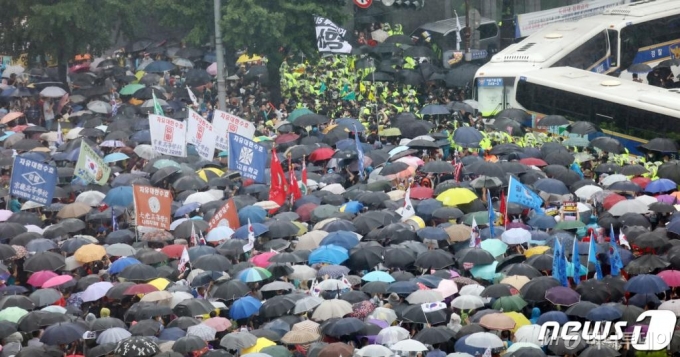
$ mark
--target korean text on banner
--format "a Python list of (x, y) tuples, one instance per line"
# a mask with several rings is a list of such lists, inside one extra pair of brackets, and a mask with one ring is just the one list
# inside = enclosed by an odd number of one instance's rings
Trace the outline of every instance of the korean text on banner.
[(111, 169), (97, 153), (83, 140), (81, 143), (79, 157), (74, 171), (74, 175), (87, 182), (93, 182), (99, 185), (103, 185), (107, 183), (111, 172)]
[(152, 146), (155, 151), (161, 154), (179, 157), (187, 157), (186, 136), (186, 123), (162, 116), (153, 114), (149, 114), (149, 121)]
[(220, 110), (215, 110), (213, 116), (213, 121), (212, 119), (213, 126), (217, 134), (216, 143), (216, 148), (222, 150), (228, 150), (228, 133), (234, 133), (239, 135), (248, 139), (253, 139), (256, 128), (254, 124), (244, 119)]
[(187, 136), (187, 142), (194, 145), (200, 157), (211, 162), (213, 160), (216, 142), (216, 132), (212, 124), (206, 120), (200, 115), (193, 110), (189, 109)]
[(235, 230), (240, 227), (240, 224), (237, 211), (237, 208), (232, 197), (225, 202), (225, 203), (212, 217), (209, 222), (209, 230), (211, 230), (218, 226), (227, 226)]
[(170, 191), (149, 186), (133, 185), (133, 195), (137, 226), (141, 226), (165, 230), (170, 230), (171, 216), (171, 207), (173, 199)]
[(229, 133), (229, 168), (238, 170), (242, 177), (252, 179), (258, 183), (265, 183), (265, 171), (267, 156), (267, 152), (265, 147), (237, 134)]
[(58, 179), (57, 168), (47, 164), (17, 156), (14, 160), (10, 185), (10, 195), (35, 202), (48, 207), (52, 202), (54, 192)]

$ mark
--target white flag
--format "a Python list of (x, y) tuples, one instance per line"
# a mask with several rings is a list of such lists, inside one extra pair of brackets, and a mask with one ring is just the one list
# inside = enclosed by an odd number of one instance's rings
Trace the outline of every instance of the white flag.
[(625, 235), (626, 234), (621, 233), (619, 237), (619, 243), (620, 245), (628, 248), (628, 249), (632, 249), (631, 248), (630, 244)]
[(189, 256), (187, 248), (185, 247), (180, 258), (178, 265), (178, 270), (181, 274), (182, 273), (186, 270), (186, 266), (190, 263), (190, 256)]
[(187, 91), (192, 102), (194, 106), (198, 107), (199, 105), (197, 97), (195, 95), (192, 91), (189, 86), (186, 86)]
[(351, 289), (352, 285), (349, 280), (344, 276), (346, 275), (343, 275), (341, 279), (341, 281), (349, 287), (350, 287)]
[(244, 252), (248, 252), (254, 248), (255, 241), (255, 237), (254, 230), (251, 224), (250, 219), (248, 219), (248, 242), (243, 248)]
[(459, 20), (458, 15), (456, 11), (454, 11), (456, 18), (456, 24), (457, 28), (456, 35), (456, 50), (459, 51), (460, 51), (460, 45), (462, 41), (460, 33), (461, 32), (463, 28), (462, 28)]
[(310, 294), (315, 297), (317, 297), (319, 296), (321, 291), (317, 288), (318, 283), (316, 279), (314, 279), (310, 288)]
[(480, 247), (481, 241), (481, 239), (478, 226), (476, 221), (474, 217), (473, 218), (471, 228), (471, 234), (469, 246), (470, 248)]
[(402, 218), (401, 220), (404, 221), (408, 219), (416, 214), (413, 206), (410, 199), (410, 190), (411, 188), (409, 187), (406, 192), (404, 200), (404, 207), (402, 207), (399, 213), (401, 214)]
[(63, 137), (63, 133), (62, 131), (60, 122), (58, 120), (57, 127), (57, 139), (56, 144), (59, 145), (63, 144), (64, 142)]
[(436, 302), (432, 303), (425, 303), (421, 304), (421, 309), (422, 307), (423, 312), (427, 313), (432, 312), (443, 310), (447, 308), (446, 304), (443, 302)]
[(492, 357), (491, 347), (490, 349), (488, 346), (484, 353), (482, 357)]
[(317, 45), (319, 52), (341, 53), (348, 54), (352, 52), (352, 46), (349, 42), (345, 40), (346, 30), (338, 26), (330, 20), (325, 18), (316, 16), (315, 18), (316, 32)]

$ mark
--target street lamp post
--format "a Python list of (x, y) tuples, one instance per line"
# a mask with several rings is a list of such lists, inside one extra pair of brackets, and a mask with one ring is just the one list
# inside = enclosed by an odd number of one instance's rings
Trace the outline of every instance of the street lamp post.
[(215, 34), (215, 47), (216, 51), (217, 73), (218, 105), (220, 110), (226, 110), (226, 89), (224, 73), (224, 55), (221, 31), (220, 23), (221, 17), (221, 0), (214, 0), (214, 12)]

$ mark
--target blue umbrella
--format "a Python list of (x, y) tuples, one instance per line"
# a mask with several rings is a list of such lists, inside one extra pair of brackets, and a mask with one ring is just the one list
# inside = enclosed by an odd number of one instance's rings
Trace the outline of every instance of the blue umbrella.
[(131, 186), (120, 186), (111, 189), (107, 193), (103, 201), (109, 206), (116, 206), (127, 207), (131, 205), (134, 200), (133, 195), (133, 191)]
[(415, 291), (419, 290), (417, 283), (412, 281), (400, 281), (392, 283), (388, 287), (387, 292), (388, 294), (395, 293), (399, 295), (407, 295), (412, 293)]
[(540, 179), (534, 183), (534, 187), (539, 190), (544, 192), (549, 193), (560, 195), (565, 195), (570, 193), (569, 189), (566, 186), (563, 182), (555, 179), (546, 178), (544, 179)]
[(569, 322), (569, 318), (564, 312), (560, 311), (552, 311), (542, 314), (537, 320), (536, 324), (541, 325), (547, 322), (557, 322), (561, 325), (565, 324)]
[(483, 135), (476, 129), (472, 127), (460, 127), (454, 131), (453, 141), (458, 145), (466, 148), (473, 147), (479, 147), (480, 142), (484, 139)]
[(670, 191), (677, 189), (677, 185), (674, 181), (667, 179), (662, 178), (657, 180), (652, 181), (645, 187), (645, 191), (651, 193), (658, 193)]
[(32, 240), (27, 243), (25, 247), (27, 251), (32, 252), (44, 252), (58, 248), (55, 242), (49, 239), (42, 238), (38, 238)]
[(229, 310), (229, 315), (231, 318), (236, 320), (249, 318), (250, 317), (258, 312), (262, 304), (259, 300), (251, 296), (245, 296), (235, 301)]
[(382, 271), (372, 271), (362, 277), (362, 280), (369, 282), (373, 282), (378, 281), (389, 283), (393, 283), (395, 280), (391, 275), (386, 272)]
[(482, 356), (485, 352), (487, 348), (481, 347), (475, 347), (467, 344), (466, 339), (473, 335), (466, 335), (456, 341), (454, 348), (457, 353), (465, 353), (469, 354), (473, 356)]
[(350, 270), (346, 266), (338, 265), (324, 265), (317, 273), (317, 277), (323, 277), (327, 275), (332, 279), (336, 279), (340, 278), (344, 275), (348, 275)]
[(80, 148), (77, 148), (67, 153), (65, 159), (67, 161), (74, 162), (78, 161), (78, 159), (80, 152)]
[[(491, 235), (490, 229), (489, 227), (485, 227), (485, 228), (480, 229), (480, 236), (483, 240), (485, 239), (492, 238)], [(499, 237), (505, 232), (505, 228), (502, 226), (494, 226), (494, 231), (495, 235), (494, 239)]]
[(138, 260), (134, 258), (130, 257), (126, 257), (124, 258), (120, 258), (113, 262), (109, 268), (108, 272), (113, 275), (116, 274), (120, 273), (122, 271), (128, 266), (136, 264), (140, 264), (142, 263)]
[(247, 226), (248, 222), (253, 223), (264, 223), (267, 213), (262, 207), (253, 205), (251, 206), (247, 206), (242, 208), (238, 213), (239, 221), (241, 226)]
[(178, 327), (169, 327), (171, 328), (166, 328), (161, 331), (158, 337), (159, 340), (168, 341), (176, 341), (186, 335), (185, 331)]
[(361, 202), (355, 201), (350, 201), (339, 207), (340, 212), (350, 213), (353, 214), (357, 214), (363, 210), (364, 206)]
[(443, 207), (443, 203), (441, 201), (434, 199), (427, 199), (420, 202), (416, 205), (414, 207), (416, 214), (422, 218), (426, 221), (432, 220), (432, 215), (434, 211), (438, 209)]
[(493, 281), (496, 276), (496, 267), (499, 262), (495, 261), (493, 263), (484, 265), (476, 265), (470, 269), (470, 273), (471, 273), (473, 277), (489, 281)]
[(341, 219), (336, 220), (325, 224), (322, 228), (323, 230), (329, 233), (340, 231), (346, 231), (353, 232), (357, 230), (354, 224), (347, 220)]
[(635, 293), (660, 293), (669, 290), (668, 286), (663, 279), (655, 275), (647, 274), (642, 274), (634, 277), (629, 280), (624, 286), (625, 291)]
[(546, 230), (551, 229), (555, 227), (557, 223), (553, 217), (549, 215), (536, 215), (528, 221), (528, 225), (536, 229)]
[(337, 142), (336, 143), (336, 148), (339, 150), (349, 150), (353, 149), (356, 150), (356, 141), (353, 139), (344, 139)]
[(348, 251), (344, 248), (339, 246), (333, 245), (326, 245), (318, 248), (311, 252), (308, 259), (309, 264), (324, 263), (337, 264), (341, 264), (349, 258)]
[(628, 304), (636, 306), (644, 309), (649, 302), (653, 303), (655, 307), (658, 307), (661, 303), (658, 297), (654, 294), (636, 294), (628, 300)]
[(407, 146), (399, 146), (389, 151), (388, 154), (391, 157), (400, 153), (407, 150), (409, 150), (411, 149)]
[(440, 277), (433, 275), (422, 275), (414, 278), (413, 280), (418, 283), (418, 282), (421, 283), (427, 287), (432, 289), (436, 289), (441, 281), (444, 279)]
[(335, 123), (353, 132), (355, 129), (360, 132), (364, 132), (366, 131), (366, 127), (358, 120), (353, 118), (340, 118), (335, 120)]
[[(675, 234), (680, 235), (680, 219), (672, 219), (670, 223), (666, 226), (667, 231)], [(676, 217), (680, 217), (680, 214), (676, 216), (675, 214), (672, 216)]]
[(424, 228), (417, 231), (417, 235), (422, 239), (438, 240), (439, 241), (448, 240), (449, 236), (443, 228), (429, 227)]
[(591, 321), (613, 321), (622, 318), (622, 312), (614, 306), (609, 306), (605, 305), (603, 306), (599, 306), (591, 310), (587, 313), (586, 318)]
[(0, 96), (4, 97), (8, 97), (12, 95), (16, 90), (17, 88), (13, 86), (9, 86), (9, 87), (3, 90), (0, 94)]
[(104, 162), (107, 163), (111, 163), (115, 162), (122, 161), (129, 159), (129, 156), (125, 154), (120, 152), (116, 152), (105, 156), (104, 158)]
[(178, 209), (177, 210), (174, 215), (175, 218), (183, 217), (184, 215), (188, 214), (193, 211), (194, 211), (200, 207), (200, 203), (196, 202), (192, 202), (183, 206)]
[(160, 73), (172, 70), (175, 68), (175, 65), (170, 62), (164, 61), (154, 61), (146, 66), (144, 69), (145, 72), (158, 73)]
[[(249, 226), (245, 225), (238, 228), (233, 235), (231, 239), (248, 239), (248, 227)], [(251, 227), (253, 228), (254, 234), (257, 237), (269, 231), (268, 226), (260, 223), (251, 223)]]
[(333, 245), (341, 247), (349, 251), (349, 250), (353, 248), (359, 244), (359, 240), (354, 232), (347, 231), (336, 231), (332, 232), (322, 239), (319, 246), (324, 246)]

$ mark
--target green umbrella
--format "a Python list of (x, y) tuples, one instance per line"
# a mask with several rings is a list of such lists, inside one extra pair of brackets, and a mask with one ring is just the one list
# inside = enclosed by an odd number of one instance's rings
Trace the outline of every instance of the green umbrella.
[(482, 279), (489, 281), (493, 281), (496, 274), (496, 267), (498, 262), (494, 261), (493, 263), (484, 265), (475, 266), (470, 269), (470, 272), (475, 278)]
[(178, 163), (172, 160), (166, 159), (162, 159), (153, 163), (153, 167), (160, 169), (171, 166), (179, 168), (182, 167)]
[(493, 305), (493, 309), (500, 310), (504, 312), (508, 312), (512, 311), (517, 312), (521, 312), (523, 308), (527, 306), (527, 302), (519, 295), (514, 295), (510, 296), (506, 296), (498, 298), (494, 301)]
[(401, 136), (401, 132), (399, 128), (388, 128), (379, 132), (379, 135), (382, 136), (388, 137)]
[(574, 220), (572, 221), (562, 221), (558, 222), (556, 226), (552, 229), (557, 230), (563, 230), (578, 229), (586, 226), (585, 225), (581, 220)]
[(128, 84), (121, 89), (119, 93), (122, 95), (132, 95), (137, 91), (140, 89), (145, 88), (145, 85), (139, 84)]
[(339, 212), (339, 208), (335, 206), (329, 205), (322, 205), (315, 208), (314, 209), (311, 214), (313, 220), (317, 222), (324, 220), (333, 216)]
[(18, 323), (19, 319), (25, 315), (28, 314), (28, 311), (20, 308), (18, 307), (11, 307), (3, 309), (0, 313), (0, 321), (7, 321), (15, 323)]
[(287, 119), (292, 123), (293, 122), (299, 117), (303, 115), (311, 114), (315, 114), (312, 111), (306, 108), (300, 108), (292, 111), (289, 115)]
[(472, 224), (473, 218), (478, 225), (488, 225), (489, 221), (489, 215), (487, 211), (481, 211), (479, 212), (469, 213), (464, 216), (463, 219), (463, 223), (466, 225), (471, 226)]
[(501, 256), (506, 253), (508, 246), (507, 244), (503, 242), (499, 239), (487, 239), (481, 242), (481, 248), (489, 252), (495, 257)]
[(275, 357), (291, 357), (292, 355), (288, 350), (286, 347), (282, 346), (278, 345), (280, 346), (272, 346), (264, 348), (260, 351), (261, 354), (270, 355), (268, 356)]

